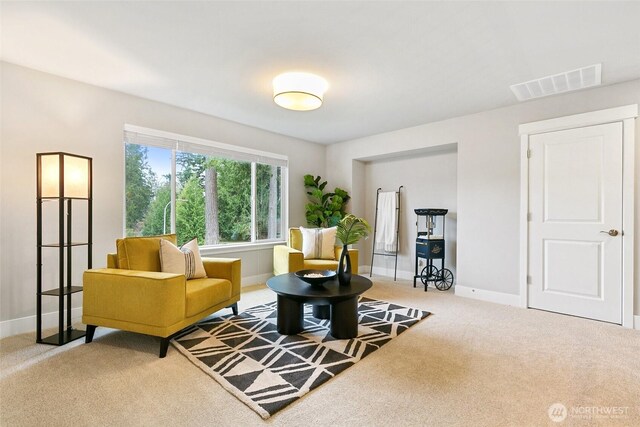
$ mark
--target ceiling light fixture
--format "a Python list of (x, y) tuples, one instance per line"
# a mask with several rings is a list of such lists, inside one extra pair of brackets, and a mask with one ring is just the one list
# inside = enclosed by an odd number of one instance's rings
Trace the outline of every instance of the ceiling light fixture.
[(328, 88), (328, 84), (326, 80), (319, 76), (313, 74), (301, 72), (288, 72), (279, 75), (273, 79), (273, 87), (274, 91), (273, 96), (274, 102), (280, 106), (287, 109), (299, 111), (309, 111), (319, 108), (322, 104), (324, 94)]

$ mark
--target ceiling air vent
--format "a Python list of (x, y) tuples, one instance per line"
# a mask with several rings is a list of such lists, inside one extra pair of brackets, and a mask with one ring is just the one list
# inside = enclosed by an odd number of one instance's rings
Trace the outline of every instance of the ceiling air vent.
[(586, 67), (525, 82), (509, 86), (519, 101), (525, 101), (530, 99), (552, 95), (570, 91), (573, 91), (600, 85), (601, 83), (601, 64), (595, 64)]

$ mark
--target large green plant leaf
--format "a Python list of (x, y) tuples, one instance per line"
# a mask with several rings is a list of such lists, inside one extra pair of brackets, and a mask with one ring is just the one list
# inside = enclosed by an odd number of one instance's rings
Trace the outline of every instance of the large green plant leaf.
[(311, 196), (318, 200), (323, 200), (324, 197), (322, 191), (319, 189), (315, 189), (311, 191)]
[(345, 245), (355, 244), (361, 239), (367, 237), (371, 231), (371, 227), (365, 219), (357, 217), (351, 214), (347, 214), (341, 219), (337, 225), (337, 230), (336, 237)]
[(335, 194), (343, 198), (348, 197), (349, 197), (347, 192), (344, 190), (340, 188), (336, 187), (334, 191)]

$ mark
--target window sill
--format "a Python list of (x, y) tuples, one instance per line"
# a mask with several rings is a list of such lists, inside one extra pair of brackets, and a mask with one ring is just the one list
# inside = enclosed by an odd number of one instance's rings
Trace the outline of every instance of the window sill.
[(285, 240), (274, 241), (251, 243), (243, 243), (212, 246), (202, 246), (199, 248), (202, 256), (207, 257), (207, 256), (243, 252), (249, 252), (254, 251), (269, 250), (278, 245), (286, 244)]

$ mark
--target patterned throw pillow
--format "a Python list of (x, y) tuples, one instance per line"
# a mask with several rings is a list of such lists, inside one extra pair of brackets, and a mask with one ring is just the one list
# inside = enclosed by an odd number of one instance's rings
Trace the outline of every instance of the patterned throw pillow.
[(160, 241), (160, 255), (161, 271), (171, 273), (185, 275), (186, 279), (207, 278), (199, 251), (197, 239), (193, 239), (179, 248), (170, 242), (164, 239)]
[(337, 229), (336, 227), (326, 228), (312, 228), (312, 229), (301, 227), (300, 228), (302, 235), (302, 251), (305, 259), (324, 259), (335, 260), (335, 241)]

